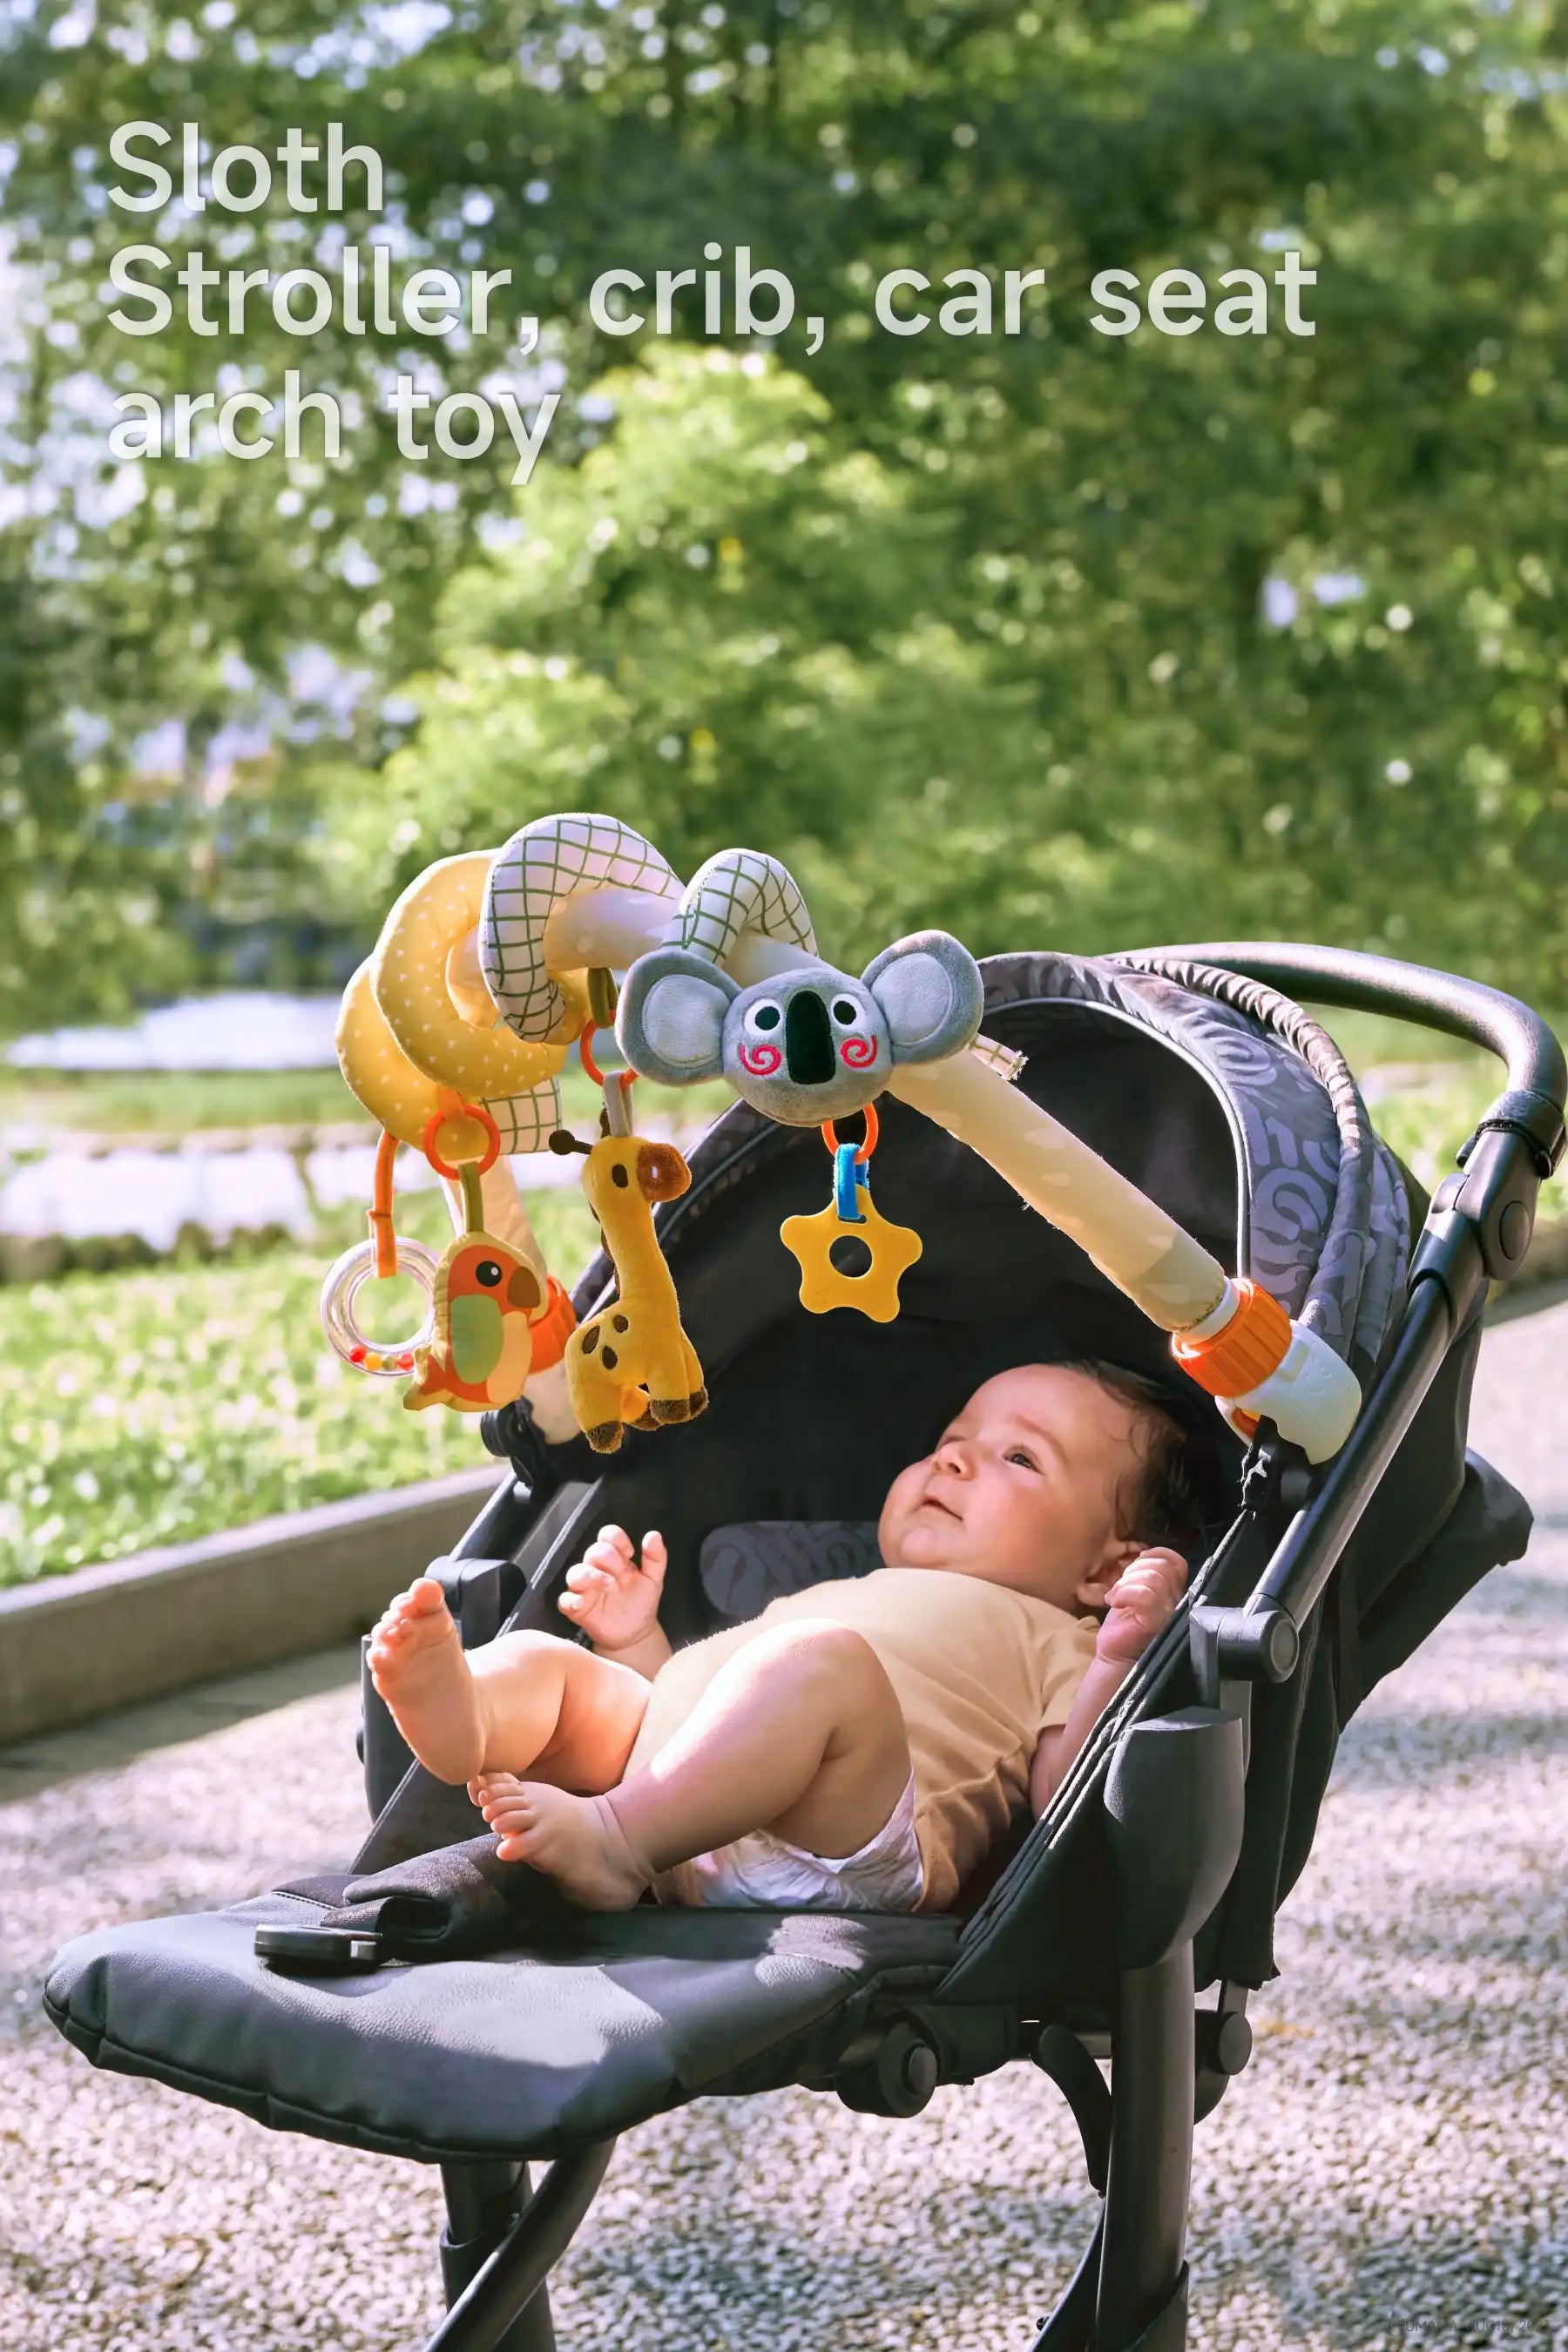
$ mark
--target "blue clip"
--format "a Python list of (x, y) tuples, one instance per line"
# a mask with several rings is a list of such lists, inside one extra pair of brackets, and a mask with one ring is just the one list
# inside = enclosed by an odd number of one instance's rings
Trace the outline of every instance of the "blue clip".
[(858, 1196), (858, 1188), (868, 1189), (868, 1180), (864, 1167), (857, 1164), (857, 1145), (851, 1141), (836, 1145), (834, 1166), (834, 1203), (840, 1223), (858, 1224), (866, 1222)]

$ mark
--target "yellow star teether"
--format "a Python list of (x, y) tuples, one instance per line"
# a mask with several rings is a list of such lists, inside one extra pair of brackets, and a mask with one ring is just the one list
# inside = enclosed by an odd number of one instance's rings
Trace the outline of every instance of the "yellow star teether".
[[(783, 1222), (780, 1237), (803, 1267), (799, 1300), (809, 1312), (824, 1313), (839, 1307), (851, 1307), (880, 1323), (895, 1319), (900, 1310), (898, 1291), (900, 1276), (921, 1257), (923, 1244), (918, 1233), (885, 1220), (873, 1206), (867, 1186), (858, 1186), (859, 1220), (852, 1223), (841, 1218), (836, 1200), (814, 1215), (796, 1215)], [(848, 1237), (863, 1242), (870, 1255), (870, 1265), (859, 1275), (846, 1275), (833, 1265), (830, 1254), (836, 1243)]]

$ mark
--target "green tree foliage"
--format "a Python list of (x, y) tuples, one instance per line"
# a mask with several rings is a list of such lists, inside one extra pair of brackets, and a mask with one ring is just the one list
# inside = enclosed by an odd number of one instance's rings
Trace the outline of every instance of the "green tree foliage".
[[(1562, 999), (1568, 982), (1568, 783), (1560, 577), (1568, 540), (1568, 235), (1562, 19), (1544, 7), (1332, 0), (1024, 8), (980, 0), (665, 0), (601, 11), (554, 0), (426, 11), (424, 46), (388, 49), (384, 20), (287, 0), (190, 21), (163, 6), (104, 0), (89, 40), (47, 6), (15, 43), (4, 83), (19, 142), (10, 211), (52, 321), (32, 333), (26, 396), (48, 418), (82, 378), (200, 391), (225, 364), (275, 388), (286, 364), (361, 400), (364, 417), (341, 466), (164, 462), (148, 496), (95, 530), (76, 518), (68, 568), (95, 693), (82, 704), (65, 659), (38, 658), (39, 709), (108, 718), (104, 790), (132, 730), (198, 698), (231, 653), (266, 681), (309, 639), (388, 683), (414, 674), (419, 732), (395, 757), (374, 692), (338, 772), (330, 887), (374, 921), (399, 875), (458, 842), (495, 839), (542, 808), (601, 803), (644, 821), (677, 863), (740, 837), (798, 863), (830, 944), (847, 953), (908, 920), (947, 919), (978, 947), (1293, 930), (1446, 960)], [(130, 348), (104, 324), (97, 285), (126, 221), (103, 204), (107, 124), (199, 119), (208, 146), (340, 121), (384, 155), (405, 254), (515, 271), (492, 335), (424, 348), (434, 388), (484, 383), (520, 310), (537, 311), (568, 395), (532, 482), (512, 500), (499, 467), (401, 461), (378, 397), (406, 338), (282, 337), (261, 314), (242, 347), (174, 330)], [(798, 321), (757, 373), (642, 336), (612, 348), (585, 321), (586, 290), (601, 268), (700, 268), (706, 239), (786, 269), (828, 334), (808, 358)], [(1089, 281), (1102, 268), (1274, 269), (1289, 246), (1319, 274), (1303, 304), (1317, 333), (1246, 338), (1097, 334)], [(1017, 334), (889, 336), (871, 320), (871, 288), (903, 266), (1046, 270)], [(272, 212), (160, 223), (170, 253), (201, 240), (251, 266), (289, 267), (368, 226)], [(704, 331), (689, 291), (675, 321), (687, 347)]]
[[(607, 805), (637, 823), (685, 872), (723, 842), (765, 842), (796, 869), (826, 935), (862, 946), (939, 911), (984, 944), (998, 944), (1021, 924), (1059, 924), (1094, 862), (1062, 782), (1045, 784), (1054, 746), (1035, 684), (999, 679), (975, 613), (998, 607), (998, 586), (965, 543), (961, 516), (926, 497), (920, 476), (857, 447), (808, 383), (756, 358), (655, 346), (644, 365), (612, 373), (595, 393), (615, 427), (577, 467), (551, 470), (528, 491), (526, 531), (454, 581), (443, 607), (438, 665), (411, 683), (422, 722), (415, 740), (388, 763), (374, 800), (348, 778), (340, 825), (374, 902), (435, 855), (495, 840), (500, 827), (566, 806)], [(1048, 808), (1061, 837), (1029, 838)], [(1011, 837), (1016, 872), (999, 870)], [(945, 614), (969, 607), (962, 630)]]

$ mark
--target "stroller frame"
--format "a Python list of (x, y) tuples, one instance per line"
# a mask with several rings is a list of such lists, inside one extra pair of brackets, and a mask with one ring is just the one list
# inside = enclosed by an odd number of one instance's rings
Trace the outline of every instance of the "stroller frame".
[[(920, 2112), (934, 2089), (1027, 2057), (1057, 2084), (1074, 2116), (1100, 2213), (1074, 2275), (1036, 2338), (1033, 2352), (1180, 2352), (1186, 2339), (1185, 2237), (1194, 2125), (1212, 2112), (1252, 2051), (1245, 1986), (1220, 1977), (1215, 2006), (1197, 2004), (1194, 1943), (1229, 1887), (1240, 1849), (1254, 1690), (1291, 1678), (1307, 1629), (1362, 1515), (1458, 1339), (1472, 1331), (1488, 1283), (1508, 1281), (1524, 1263), (1541, 1183), (1563, 1158), (1568, 1073), (1560, 1044), (1531, 1009), (1490, 988), (1379, 956), (1265, 941), (1140, 951), (1117, 961), (1150, 972), (1201, 963), (1316, 1002), (1395, 1017), (1483, 1045), (1505, 1063), (1509, 1079), (1432, 1199), (1393, 1340), (1345, 1447), (1318, 1471), (1264, 1423), (1244, 1466), (1239, 1516), (1194, 1578), (1186, 1602), (1131, 1674), (1058, 1792), (1052, 1817), (1103, 1804), (1115, 1980), (1103, 2011), (1052, 1999), (997, 2000), (959, 1983), (932, 1999), (946, 1967), (905, 1968), (843, 2005), (838, 2029), (796, 2070), (773, 2078), (835, 2091), (852, 2107), (893, 2117)], [(447, 2216), (439, 2252), (448, 2311), (425, 2352), (553, 2352), (546, 2278), (588, 2212), (616, 2144), (610, 2137), (566, 2146), (536, 2186), (527, 2158), (441, 2162)], [(595, 1521), (596, 1485), (565, 1488), (538, 1507), (526, 1488), (507, 1478), (449, 1558), (434, 1565), (469, 1646), (510, 1625), (547, 1622), (557, 1581)], [(367, 1706), (363, 1758), (374, 1809), (402, 1778), (406, 1758), (377, 1701)], [(1197, 1688), (1198, 1705), (1158, 1711), (1177, 1672)]]

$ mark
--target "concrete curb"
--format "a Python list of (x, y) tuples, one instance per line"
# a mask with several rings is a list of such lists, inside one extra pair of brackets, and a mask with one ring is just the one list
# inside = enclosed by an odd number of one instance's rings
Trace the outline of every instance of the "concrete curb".
[(240, 1528), (0, 1591), (0, 1746), (68, 1726), (216, 1677), (308, 1654), (356, 1637), (370, 1626), (392, 1595), (458, 1540), (504, 1473), (489, 1465), (434, 1481), (265, 1518)]

